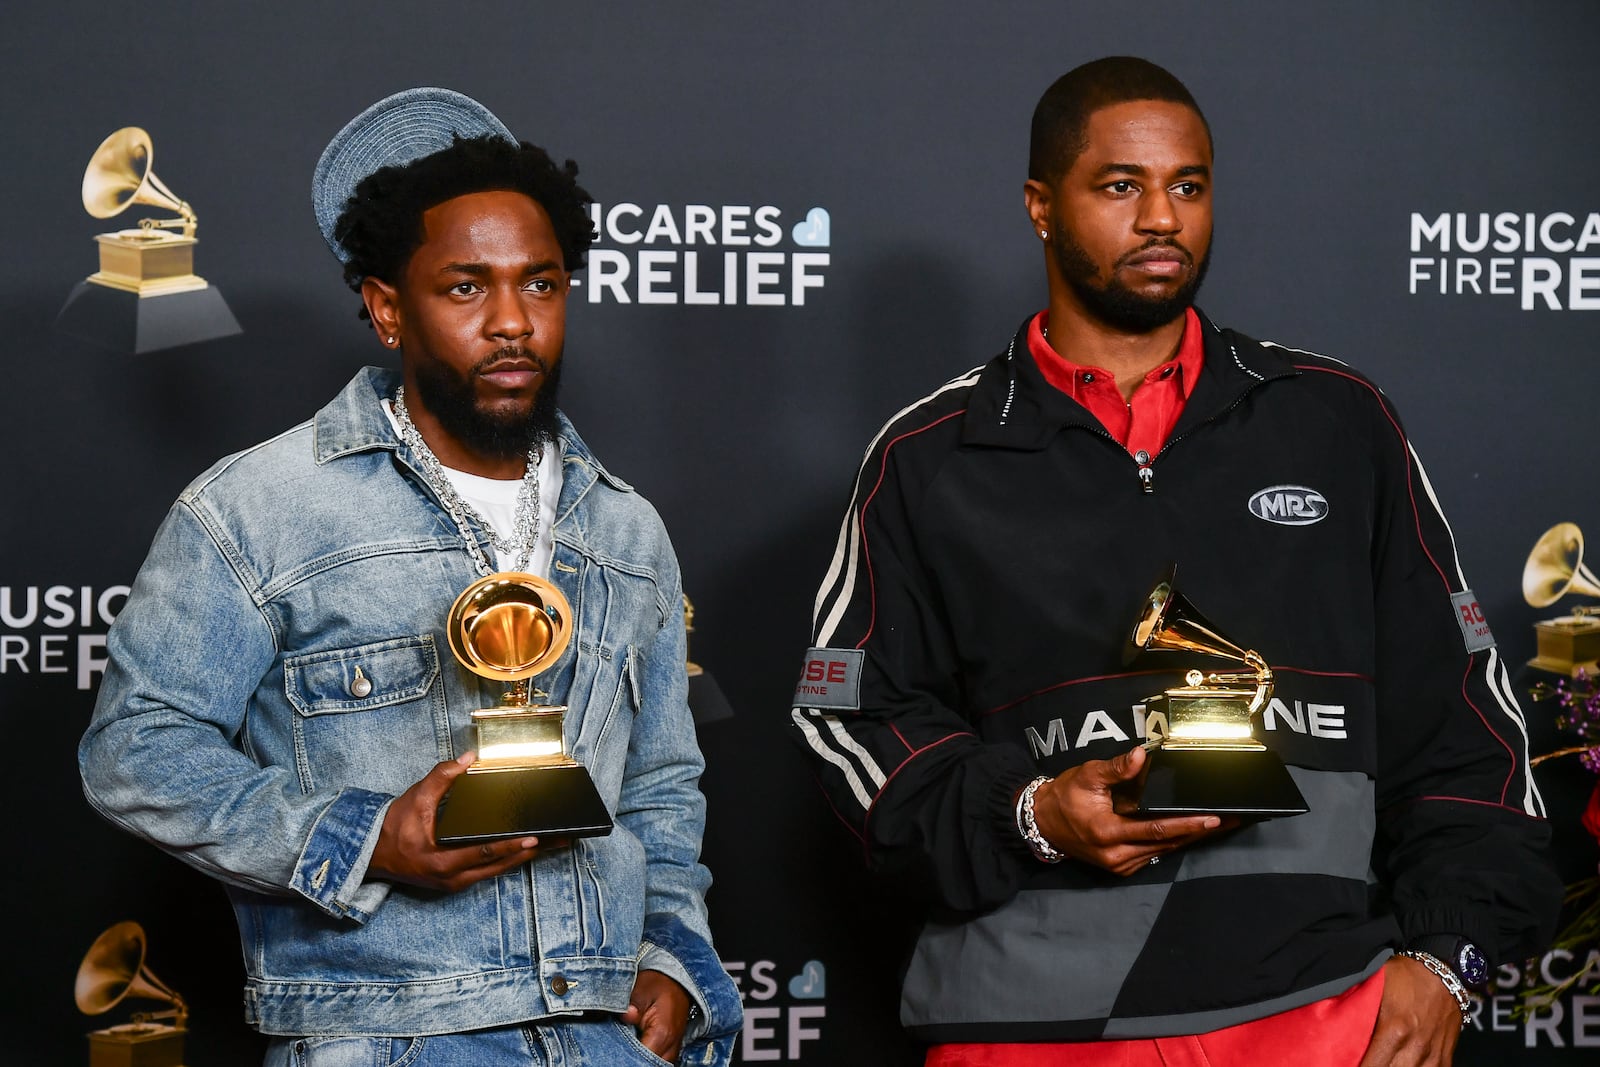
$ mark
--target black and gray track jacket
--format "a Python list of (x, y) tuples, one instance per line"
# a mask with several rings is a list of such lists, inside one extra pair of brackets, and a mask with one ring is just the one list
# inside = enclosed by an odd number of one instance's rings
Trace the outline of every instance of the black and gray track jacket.
[[(798, 686), (792, 722), (834, 809), (860, 839), (869, 864), (930, 895), (929, 913), (903, 986), (902, 1023), (932, 1041), (1056, 1041), (1204, 1033), (1342, 992), (1377, 969), (1393, 946), (1430, 933), (1467, 936), (1494, 961), (1536, 952), (1551, 931), (1562, 888), (1541, 857), (1549, 832), (1528, 767), (1524, 721), (1492, 637), (1458, 564), (1451, 531), (1393, 407), (1374, 385), (1341, 362), (1223, 331), (1205, 319), (1205, 367), (1165, 448), (1141, 465), (1082, 407), (1042, 379), (1020, 329), (1005, 352), (898, 413), (869, 446), (816, 606), (814, 641)], [(1238, 829), (1123, 879), (1072, 861), (1049, 867), (1034, 859), (1017, 832), (1013, 797), (1030, 778), (1127, 751), (1143, 734), (1142, 704), (1198, 663), (1179, 653), (1149, 654), (1124, 667), (1123, 644), (1150, 589), (1174, 561), (1180, 590), (1227, 636), (1271, 662), (1278, 688), (1255, 733), (1287, 762), (1311, 812)]]

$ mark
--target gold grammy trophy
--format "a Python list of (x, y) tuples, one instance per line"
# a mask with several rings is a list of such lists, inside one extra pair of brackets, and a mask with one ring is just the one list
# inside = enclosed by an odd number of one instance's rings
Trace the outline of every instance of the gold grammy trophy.
[(685, 652), (688, 681), (687, 701), (696, 727), (731, 717), (735, 713), (713, 675), (690, 657), (687, 644), (694, 631), (695, 608), (686, 593), (682, 599), (686, 647)]
[[(134, 1013), (132, 1022), (90, 1032), (90, 1067), (181, 1067), (188, 1009), (180, 996), (145, 967), (146, 935), (139, 923), (128, 921), (113, 925), (95, 940), (82, 962), (76, 976), (75, 1001), (82, 1013), (100, 1015), (128, 998), (155, 1000), (170, 1006), (165, 1010), (153, 1013)], [(171, 1024), (154, 1021), (159, 1019), (171, 1019)]]
[(453, 654), (468, 669), (484, 678), (511, 683), (498, 705), (471, 713), (477, 737), (476, 761), (456, 781), (440, 806), (435, 831), (440, 844), (458, 844), (533, 835), (562, 839), (609, 834), (613, 822), (586, 768), (567, 754), (564, 737), (564, 706), (532, 705), (529, 701), (530, 679), (556, 662), (568, 645), (572, 630), (572, 609), (561, 591), (545, 578), (522, 572), (499, 572), (473, 582), (457, 599), (448, 615), (447, 634)]
[[(1584, 542), (1580, 527), (1567, 521), (1553, 526), (1538, 539), (1526, 562), (1522, 582), (1523, 595), (1529, 605), (1536, 608), (1548, 608), (1570, 592), (1600, 598), (1600, 581), (1583, 562)], [(1600, 607), (1579, 604), (1569, 615), (1539, 621), (1534, 624), (1538, 652), (1528, 666), (1573, 677), (1581, 669), (1595, 676), (1600, 658)]]
[(704, 668), (689, 658), (688, 649), (688, 637), (694, 633), (694, 622), (695, 609), (687, 594), (682, 594), (683, 619), (685, 635), (686, 672), (691, 680), (704, 676)]
[(56, 325), (64, 332), (116, 348), (142, 353), (241, 332), (221, 295), (192, 269), (198, 219), (189, 204), (174, 194), (153, 170), (153, 144), (146, 130), (130, 126), (115, 131), (98, 146), (85, 171), (81, 189), (84, 208), (95, 219), (113, 218), (137, 204), (175, 212), (178, 218), (142, 218), (137, 227), (96, 235), (100, 267), (70, 294)]
[(112, 218), (138, 203), (177, 212), (179, 219), (141, 218), (139, 227), (96, 236), (100, 249), (100, 270), (88, 278), (89, 282), (146, 296), (207, 288), (207, 282), (193, 273), (193, 250), (198, 220), (189, 204), (175, 195), (153, 172), (153, 144), (145, 129), (125, 126), (106, 138), (93, 155), (83, 178), (82, 199), (86, 211), (96, 219)]
[(1174, 569), (1151, 591), (1124, 649), (1127, 663), (1145, 651), (1185, 651), (1245, 664), (1246, 670), (1186, 671), (1185, 684), (1146, 698), (1148, 749), (1139, 812), (1149, 815), (1215, 813), (1263, 819), (1305, 813), (1309, 807), (1279, 757), (1253, 736), (1253, 721), (1270, 699), (1274, 683), (1272, 670), (1257, 652), (1241, 648), (1218, 632), (1174, 587)]

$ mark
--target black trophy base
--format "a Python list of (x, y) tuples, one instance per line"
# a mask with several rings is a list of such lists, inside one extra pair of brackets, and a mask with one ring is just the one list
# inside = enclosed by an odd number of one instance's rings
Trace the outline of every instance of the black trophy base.
[(698, 726), (734, 717), (734, 712), (721, 688), (710, 673), (702, 670), (689, 676), (688, 703), (694, 723)]
[(1147, 765), (1138, 812), (1142, 815), (1183, 815), (1206, 814), (1232, 815), (1250, 819), (1263, 819), (1304, 814), (1310, 808), (1279, 757), (1269, 750), (1220, 751), (1158, 748), (1147, 752)]
[(193, 344), (243, 332), (217, 287), (145, 297), (85, 281), (78, 283), (69, 295), (56, 320), (56, 329), (61, 333), (122, 353), (141, 354)]
[(527, 836), (570, 838), (607, 835), (614, 824), (585, 767), (576, 763), (569, 765), (470, 772), (459, 777), (439, 806), (435, 827), (436, 839), (440, 844), (465, 844)]

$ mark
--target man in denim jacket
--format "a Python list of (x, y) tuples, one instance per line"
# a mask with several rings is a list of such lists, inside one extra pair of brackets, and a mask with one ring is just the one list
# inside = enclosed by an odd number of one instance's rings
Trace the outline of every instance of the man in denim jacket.
[[(108, 819), (225, 883), (245, 944), (247, 1019), (273, 1039), (268, 1064), (513, 1064), (726, 1063), (741, 1019), (738, 994), (711, 947), (704, 902), (702, 763), (687, 705), (680, 573), (656, 511), (594, 458), (555, 404), (569, 282), (594, 237), (575, 169), (516, 139), (481, 104), (443, 89), (414, 89), (379, 102), (350, 123), (324, 152), (313, 187), (319, 223), (384, 346), (401, 352), (401, 373), (368, 367), (310, 421), (217, 464), (186, 489), (165, 520), (108, 641), (109, 666), (79, 757), (88, 800)], [(493, 569), (546, 575), (573, 605), (573, 638), (558, 662), (531, 681), (541, 702), (566, 706), (566, 749), (588, 768), (616, 824), (610, 835), (565, 842), (529, 838), (441, 848), (432, 830), (437, 803), (472, 760), (470, 711), (494, 704), (500, 687), (473, 676), (450, 655), (443, 624), (460, 590)]]

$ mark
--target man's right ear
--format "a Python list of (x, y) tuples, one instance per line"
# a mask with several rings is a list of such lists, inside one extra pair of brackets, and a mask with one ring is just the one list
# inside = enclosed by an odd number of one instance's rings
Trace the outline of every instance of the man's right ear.
[(401, 334), (401, 325), (397, 292), (390, 284), (370, 275), (362, 280), (361, 295), (376, 332), (385, 344), (393, 344), (390, 338), (398, 338)]
[(1026, 210), (1033, 228), (1040, 237), (1044, 239), (1049, 227), (1051, 192), (1050, 187), (1041, 181), (1030, 179), (1024, 182), (1023, 190)]

